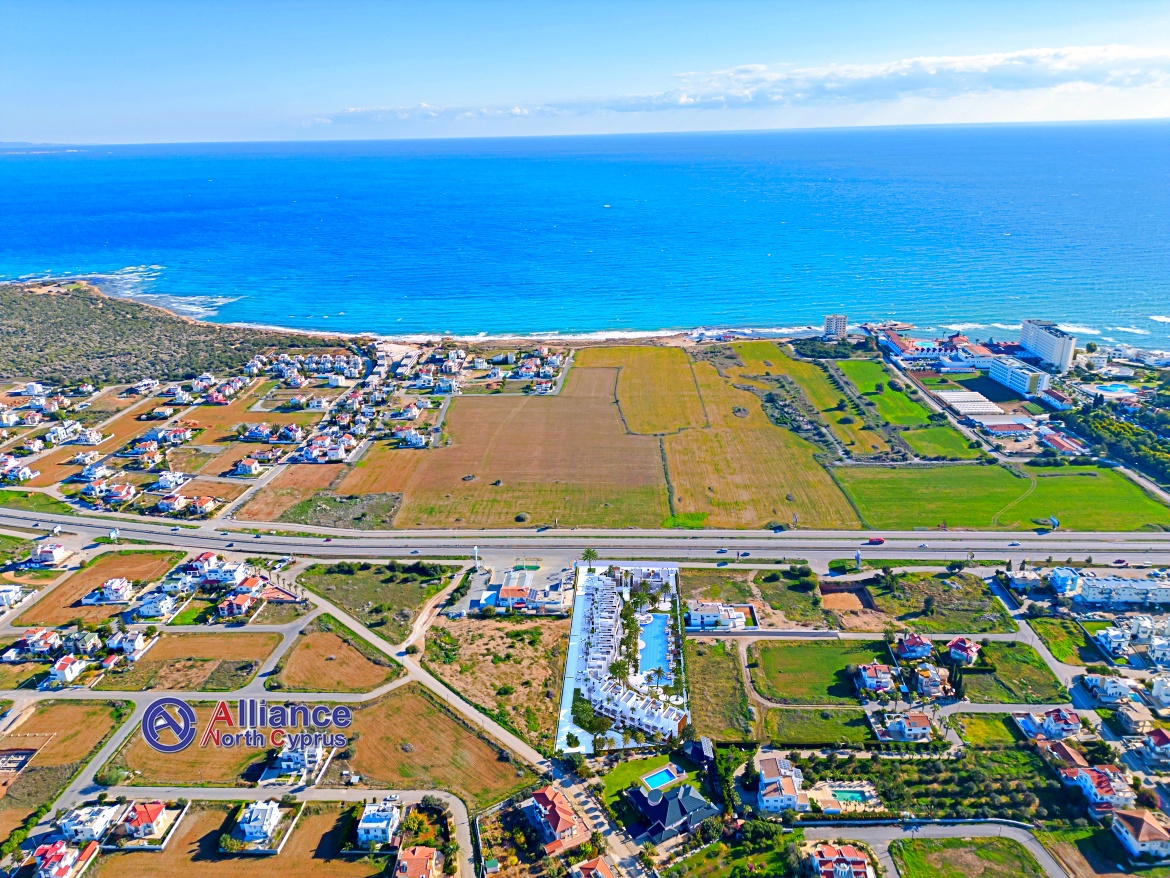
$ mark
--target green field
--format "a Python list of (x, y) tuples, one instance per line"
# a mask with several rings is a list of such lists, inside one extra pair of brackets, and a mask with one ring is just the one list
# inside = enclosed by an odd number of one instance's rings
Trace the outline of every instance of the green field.
[[(875, 404), (878, 414), (888, 423), (901, 426), (927, 425), (929, 411), (903, 391), (895, 391), (886, 386), (894, 378), (886, 367), (878, 360), (860, 359), (838, 360), (836, 365), (867, 399)], [(884, 386), (883, 392), (876, 392), (875, 388), (879, 383)]]
[(758, 571), (755, 581), (761, 597), (772, 609), (782, 613), (791, 622), (809, 624), (820, 627), (831, 627), (833, 620), (832, 614), (820, 607), (818, 590), (814, 587), (811, 591), (800, 585), (799, 580), (789, 578), (779, 571)]
[(693, 598), (731, 603), (745, 603), (750, 601), (753, 596), (749, 582), (749, 572), (742, 570), (727, 570), (707, 568), (691, 568), (685, 567), (680, 569), (679, 578), (680, 593), (684, 599)]
[(718, 641), (713, 644), (697, 643), (689, 638), (684, 641), (684, 656), (690, 699), (691, 719), (697, 733), (719, 741), (750, 740), (753, 726), (735, 642)]
[(964, 673), (963, 678), (967, 695), (973, 703), (1003, 703), (1054, 704), (1068, 702), (1068, 694), (1044, 662), (1031, 646), (1014, 642), (992, 642), (983, 648), (982, 655), (997, 667), (995, 673)]
[(840, 442), (861, 454), (888, 450), (888, 443), (880, 433), (864, 429), (864, 421), (850, 409), (838, 410), (838, 402), (846, 396), (833, 386), (824, 370), (814, 363), (791, 358), (775, 343), (763, 341), (739, 343), (733, 347), (745, 364), (742, 371), (746, 375), (785, 375), (798, 385), (810, 405), (819, 412)]
[[(24, 538), (0, 534), (0, 566), (15, 561), (21, 560), (28, 556), (33, 546), (33, 541)], [(54, 572), (53, 577), (60, 574)]]
[(873, 740), (873, 733), (863, 709), (786, 709), (772, 708), (767, 711), (765, 722), (765, 732), (768, 739), (777, 747), (806, 747), (832, 745), (841, 743), (858, 744)]
[[(799, 857), (798, 848), (803, 841), (803, 829), (787, 830), (781, 839), (766, 843), (748, 843), (739, 833), (725, 841), (705, 846), (662, 870), (661, 874), (668, 878), (729, 878), (749, 875), (764, 876), (797, 875), (798, 871), (794, 866)], [(776, 824), (750, 820), (751, 826), (762, 825), (773, 831), (781, 829)]]
[[(967, 634), (1017, 631), (1017, 626), (980, 577), (969, 573), (945, 573), (911, 572), (896, 575), (894, 583), (871, 583), (868, 588), (877, 609), (922, 632), (963, 632)], [(925, 608), (928, 597), (934, 599), (933, 610), (928, 614)]]
[(900, 435), (919, 457), (937, 457), (967, 459), (974, 459), (981, 454), (980, 450), (969, 447), (968, 441), (961, 433), (949, 426), (937, 426), (903, 431)]
[(1056, 471), (1024, 466), (1025, 479), (999, 466), (966, 465), (894, 469), (883, 467), (837, 467), (832, 471), (870, 528), (901, 529), (947, 526), (953, 528), (988, 529), (1024, 529), (1039, 526), (1055, 515), (1064, 530), (1132, 531), (1149, 525), (1170, 526), (1170, 510), (1117, 472), (1091, 467), (1063, 467)]
[(1009, 745), (1023, 739), (1023, 735), (1018, 729), (1008, 713), (988, 714), (963, 713), (955, 714), (953, 718), (963, 724), (963, 730), (959, 734), (963, 741), (976, 746)]
[(982, 837), (975, 839), (952, 838), (946, 839), (897, 839), (890, 844), (890, 852), (902, 878), (966, 878), (977, 875), (981, 878), (1044, 878), (1045, 874), (1033, 856), (1018, 842), (1013, 839), (1001, 837)]
[(756, 689), (765, 699), (782, 704), (828, 704), (857, 703), (855, 684), (846, 672), (846, 666), (865, 664), (875, 661), (890, 663), (889, 651), (883, 641), (847, 641), (828, 640), (797, 642), (755, 642), (748, 656), (754, 661), (752, 677)]
[(1062, 619), (1035, 619), (1029, 621), (1029, 625), (1045, 644), (1056, 659), (1063, 663), (1073, 665), (1085, 665), (1102, 662), (1102, 654), (1083, 631), (1073, 621)]
[(458, 567), (420, 562), (409, 564), (388, 561), (382, 564), (359, 563), (317, 564), (306, 569), (299, 578), (301, 585), (338, 605), (380, 636), (393, 643), (399, 642), (408, 632), (415, 615), (426, 601), (441, 590), (449, 577), (457, 571)]
[(74, 510), (69, 505), (46, 494), (34, 492), (9, 489), (2, 489), (0, 493), (0, 507), (43, 513), (72, 514)]

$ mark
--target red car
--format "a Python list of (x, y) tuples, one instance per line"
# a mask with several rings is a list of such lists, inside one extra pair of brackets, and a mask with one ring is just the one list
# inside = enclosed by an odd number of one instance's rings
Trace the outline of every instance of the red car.
[(866, 545), (883, 545), (885, 542), (884, 538), (875, 537), (868, 539)]

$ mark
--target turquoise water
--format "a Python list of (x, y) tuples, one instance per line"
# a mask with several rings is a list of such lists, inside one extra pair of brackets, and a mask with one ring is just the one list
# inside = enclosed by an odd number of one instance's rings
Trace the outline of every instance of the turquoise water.
[(864, 802), (867, 798), (866, 794), (853, 790), (833, 789), (834, 797), (838, 800), (844, 802)]
[[(639, 661), (640, 671), (644, 674), (653, 669), (661, 669), (669, 674), (670, 666), (668, 659), (668, 638), (667, 627), (669, 620), (668, 614), (652, 614), (650, 622), (641, 626), (640, 637), (644, 644), (639, 651)], [(668, 676), (663, 682), (669, 682)]]
[(670, 783), (676, 779), (676, 775), (669, 765), (643, 778), (643, 780), (650, 789), (656, 789)]
[(1128, 385), (1123, 383), (1113, 383), (1107, 384), (1097, 385), (1096, 389), (1110, 393), (1125, 393), (1132, 392), (1132, 388)]
[(1021, 317), (1051, 317), (1076, 327), (1080, 337), (1168, 347), (1170, 332), (1170, 123), (1151, 122), (1036, 126), (965, 126), (815, 131), (484, 140), (2, 149), (0, 153), (0, 275), (95, 274), (109, 291), (137, 295), (212, 320), (384, 334), (639, 331), (700, 326), (784, 328), (822, 323), (823, 315), (845, 309), (854, 321), (898, 318), (938, 332), (961, 327), (976, 337), (1015, 338)]

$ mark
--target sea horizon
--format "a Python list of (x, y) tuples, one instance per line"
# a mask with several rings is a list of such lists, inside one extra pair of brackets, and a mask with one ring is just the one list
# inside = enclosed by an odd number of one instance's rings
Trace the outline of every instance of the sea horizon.
[(1170, 170), (1165, 121), (882, 127), (638, 135), (96, 146), (0, 154), (0, 279), (89, 278), (106, 294), (138, 299), (199, 320), (286, 330), (402, 338), (637, 338), (714, 329), (792, 334), (820, 327), (825, 313), (848, 313), (851, 324), (895, 320), (914, 324), (921, 333), (1014, 337), (1022, 318), (1053, 318), (1086, 340), (1170, 347)]

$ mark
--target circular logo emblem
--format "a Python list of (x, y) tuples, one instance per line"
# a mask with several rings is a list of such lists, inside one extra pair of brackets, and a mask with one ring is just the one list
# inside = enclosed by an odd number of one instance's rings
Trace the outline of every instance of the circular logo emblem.
[(176, 753), (185, 749), (193, 742), (197, 732), (197, 719), (193, 708), (184, 701), (170, 696), (153, 701), (147, 708), (142, 719), (142, 734), (149, 746), (162, 753)]

